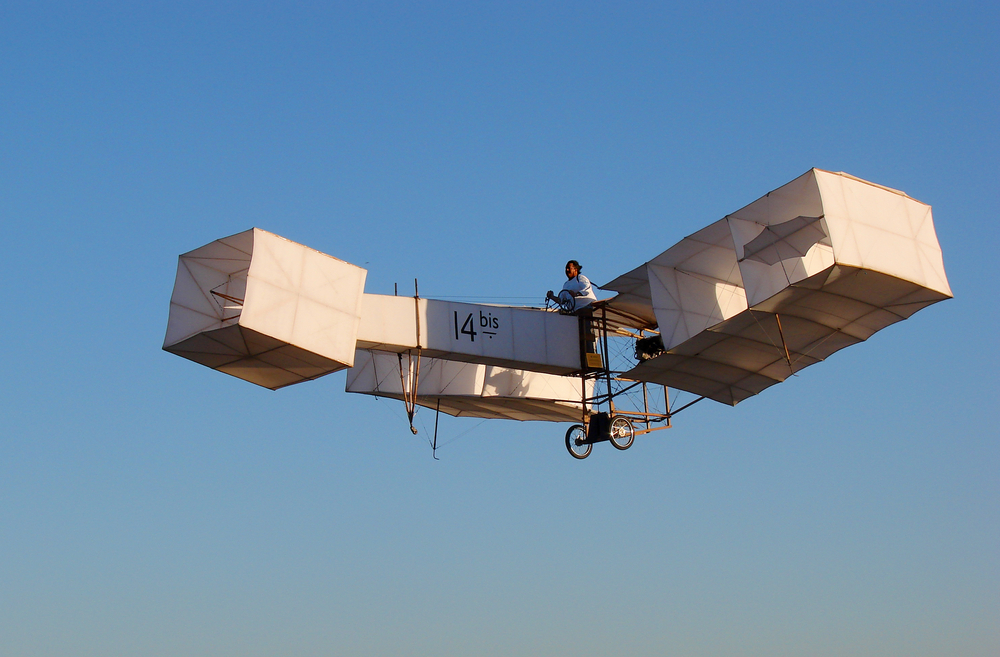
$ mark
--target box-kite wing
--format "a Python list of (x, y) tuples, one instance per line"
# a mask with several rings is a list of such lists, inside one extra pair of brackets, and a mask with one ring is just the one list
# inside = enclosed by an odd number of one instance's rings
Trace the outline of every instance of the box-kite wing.
[(220, 371), (272, 389), (312, 379), (353, 365), (366, 270), (263, 230), (256, 228), (216, 241), (180, 256), (163, 349)]
[(664, 353), (634, 367), (624, 377), (662, 384), (733, 405), (848, 345), (854, 344), (929, 305), (951, 297), (929, 206), (902, 193), (845, 174), (813, 169), (788, 184), (686, 238), (647, 263), (601, 287), (620, 293), (609, 305), (619, 304), (637, 317), (654, 318), (663, 339)]
[[(424, 357), (419, 358), (419, 377), (417, 359), (410, 354), (397, 354), (374, 350), (358, 350), (353, 368), (348, 371), (346, 391), (405, 401), (412, 400), (418, 405), (456, 416), (494, 419), (531, 420), (562, 422), (579, 421), (583, 415), (581, 380), (577, 377), (561, 376), (495, 366)], [(593, 393), (593, 380), (585, 382), (587, 398)]]

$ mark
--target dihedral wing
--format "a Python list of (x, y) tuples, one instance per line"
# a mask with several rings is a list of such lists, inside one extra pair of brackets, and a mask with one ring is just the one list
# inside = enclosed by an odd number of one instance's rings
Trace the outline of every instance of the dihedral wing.
[[(256, 228), (211, 243), (180, 256), (163, 349), (272, 390), (349, 368), (346, 390), (404, 400), (411, 420), (418, 404), (456, 415), (524, 420), (581, 421), (566, 437), (571, 453), (604, 439), (623, 449), (672, 415), (665, 389), (663, 409), (650, 411), (647, 383), (672, 388), (732, 405), (934, 303), (951, 297), (929, 206), (900, 192), (844, 174), (814, 169), (684, 239), (646, 263), (600, 287), (617, 295), (578, 310), (460, 303), (412, 297), (365, 294), (365, 269)], [(629, 412), (614, 404), (617, 397), (641, 383), (643, 409)], [(609, 339), (633, 343), (631, 361), (614, 364)]]

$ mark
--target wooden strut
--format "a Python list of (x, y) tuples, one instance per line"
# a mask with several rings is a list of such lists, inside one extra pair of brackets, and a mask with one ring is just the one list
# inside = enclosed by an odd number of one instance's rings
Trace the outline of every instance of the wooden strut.
[(609, 415), (613, 417), (615, 412), (614, 401), (614, 395), (612, 392), (612, 388), (610, 354), (608, 339), (607, 312), (606, 306), (601, 308), (601, 320), (602, 342), (601, 347), (603, 352), (602, 357), (605, 360), (604, 365), (606, 377), (606, 388), (608, 393)]
[(664, 384), (663, 389), (665, 407), (666, 423), (666, 427), (670, 428), (672, 426), (671, 421), (672, 411), (671, 413), (669, 394), (669, 388)]
[(379, 399), (378, 395), (381, 380), (379, 379), (377, 370), (375, 353), (371, 350), (368, 350), (369, 355), (371, 356), (373, 373), (375, 380), (375, 386), (374, 395), (377, 401)]
[(416, 362), (416, 366), (414, 369), (413, 356), (413, 350), (407, 350), (407, 364), (405, 377), (403, 370), (402, 353), (397, 354), (399, 363), (399, 369), (404, 406), (407, 414), (411, 432), (416, 435), (418, 431), (413, 424), (413, 420), (415, 413), (416, 400), (419, 377), (420, 356), (419, 349), (417, 349)]
[[(412, 423), (415, 414), (421, 362), (421, 346), (419, 300), (419, 295), (417, 279), (415, 277), (414, 281), (415, 293), (414, 297), (415, 305), (416, 345), (416, 364), (414, 372), (412, 350), (407, 350), (408, 362), (407, 374), (411, 384), (409, 392), (406, 385), (403, 386), (404, 405), (407, 413), (411, 432), (415, 435), (419, 432)], [(402, 361), (400, 356), (400, 372), (402, 380)]]
[[(245, 299), (217, 291), (217, 288), (224, 286), (228, 286), (233, 280), (233, 276), (231, 273), (227, 279), (226, 283), (222, 283), (209, 291), (212, 295), (230, 303), (237, 304), (234, 306), (223, 306), (223, 310), (235, 310), (239, 308), (241, 313), (245, 303)], [(222, 321), (228, 321), (239, 316), (239, 313), (233, 317), (227, 318), (223, 318)]]
[(435, 421), (434, 434), (432, 446), (432, 457), (436, 460), (441, 460), (436, 457), (436, 447), (438, 431), (438, 422), (440, 415), (440, 403), (441, 399), (438, 396), (437, 403)]
[(784, 337), (779, 315), (775, 312), (775, 316), (779, 333), (782, 343), (787, 364), (788, 364), (791, 372), (792, 369), (792, 365), (788, 348)]
[[(403, 372), (402, 353), (397, 353), (402, 394), (405, 408), (407, 414), (411, 432), (415, 435), (419, 432), (413, 423), (416, 407), (416, 402), (419, 383), (420, 366), (421, 362), (419, 298), (417, 279), (414, 279), (415, 293), (414, 297), (415, 303), (416, 333), (416, 365), (414, 369), (413, 360), (413, 350), (407, 350), (408, 364), (406, 376)], [(394, 284), (394, 296), (398, 296), (398, 284)]]
[(643, 403), (643, 414), (645, 417), (645, 428), (648, 432), (650, 428), (649, 414), (649, 408), (648, 395), (647, 384), (644, 380), (642, 383)]
[(704, 400), (707, 397), (701, 396), (696, 399), (688, 403), (669, 414), (667, 418), (669, 424), (670, 417), (682, 411), (700, 401)]
[(241, 306), (244, 304), (244, 300), (237, 297), (211, 290), (210, 292), (215, 296), (219, 297), (227, 301), (238, 304)]

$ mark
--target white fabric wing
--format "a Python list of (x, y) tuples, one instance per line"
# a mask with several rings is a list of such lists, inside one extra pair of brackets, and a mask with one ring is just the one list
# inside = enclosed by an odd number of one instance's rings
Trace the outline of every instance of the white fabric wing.
[(640, 364), (626, 375), (631, 378), (663, 384), (733, 405), (848, 345), (853, 344), (933, 303), (951, 297), (929, 207), (899, 192), (844, 174), (812, 169), (793, 181), (685, 239), (645, 265), (603, 287), (622, 292), (622, 301), (635, 315), (654, 313), (667, 353)]
[[(419, 379), (413, 376), (416, 370), (416, 357), (373, 350), (358, 350), (353, 368), (347, 372), (346, 391), (403, 400), (404, 384), (408, 393), (416, 380), (416, 404), (452, 415), (499, 419), (554, 421), (581, 421), (583, 413), (581, 378), (571, 376), (560, 376), (488, 365), (420, 357)], [(587, 382), (587, 396), (593, 395), (593, 380)]]
[(217, 241), (180, 256), (163, 349), (265, 387), (273, 389), (315, 378), (352, 365), (359, 322), (359, 308), (366, 275), (365, 270), (257, 228)]

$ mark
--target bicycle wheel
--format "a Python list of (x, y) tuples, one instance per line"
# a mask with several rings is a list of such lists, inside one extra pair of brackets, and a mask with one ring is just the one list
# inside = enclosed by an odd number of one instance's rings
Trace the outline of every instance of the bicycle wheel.
[(587, 434), (584, 425), (577, 424), (570, 427), (566, 434), (565, 443), (570, 455), (577, 459), (584, 459), (591, 453), (593, 445), (589, 443), (582, 444), (578, 441), (586, 440)]
[(610, 432), (610, 441), (613, 446), (620, 450), (626, 450), (633, 444), (635, 436), (634, 428), (630, 420), (625, 417), (620, 416), (614, 418), (611, 423)]

